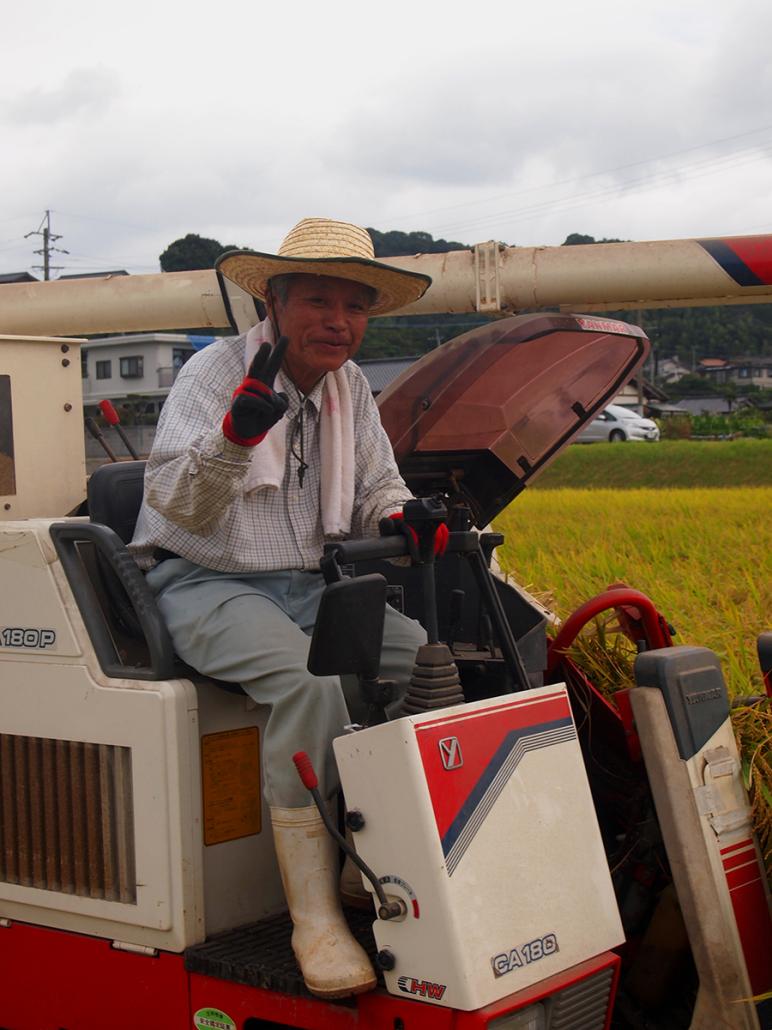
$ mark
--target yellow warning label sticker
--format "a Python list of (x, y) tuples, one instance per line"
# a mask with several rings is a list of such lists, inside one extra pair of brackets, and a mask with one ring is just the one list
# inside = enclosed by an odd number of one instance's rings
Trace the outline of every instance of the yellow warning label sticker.
[(258, 833), (261, 829), (261, 807), (259, 733), (257, 726), (205, 735), (201, 740), (204, 835), (204, 845), (212, 845)]

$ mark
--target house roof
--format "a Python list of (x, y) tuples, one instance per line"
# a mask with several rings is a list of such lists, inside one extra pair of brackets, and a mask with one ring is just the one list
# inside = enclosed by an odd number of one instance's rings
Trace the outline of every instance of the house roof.
[[(638, 380), (635, 376), (625, 384), (617, 397), (624, 397), (623, 401), (614, 400), (614, 403), (637, 403)], [(641, 391), (644, 399), (649, 400), (667, 400), (667, 394), (653, 384), (643, 378), (641, 386)], [(634, 394), (636, 399), (632, 398)]]
[(768, 367), (772, 366), (772, 356), (738, 356), (730, 360), (722, 359), (702, 359), (698, 366), (698, 371), (708, 372), (721, 371), (733, 371), (745, 367)]
[[(125, 276), (130, 274), (124, 270), (111, 270), (113, 271), (65, 274), (58, 277), (59, 280), (87, 279), (92, 278), (103, 278), (113, 276)], [(0, 284), (4, 284), (22, 282), (39, 282), (39, 280), (28, 272), (24, 272), (4, 273), (0, 273)]]
[(676, 357), (668, 357), (666, 358), (659, 358), (657, 363), (659, 368), (675, 368), (689, 370), (689, 366), (686, 365)]
[(376, 395), (391, 384), (394, 380), (412, 365), (419, 358), (415, 356), (399, 358), (363, 359), (358, 363), (369, 384), (372, 392)]
[(693, 415), (708, 414), (726, 414), (736, 410), (740, 407), (746, 406), (747, 403), (744, 398), (736, 398), (730, 405), (726, 398), (711, 396), (710, 397), (696, 398), (691, 397), (682, 399), (678, 402), (678, 406)]
[(732, 364), (733, 367), (767, 367), (772, 366), (772, 355), (764, 357), (755, 356), (749, 357), (740, 357), (733, 359)]
[(688, 408), (681, 404), (662, 403), (655, 401), (648, 405), (656, 415), (666, 416), (685, 415), (690, 413)]
[(5, 273), (0, 273), (0, 284), (6, 284), (26, 282), (35, 282), (40, 281), (28, 272), (24, 271), (25, 272)]
[(114, 276), (125, 276), (130, 274), (125, 270), (111, 270), (109, 271), (65, 274), (58, 277), (61, 280), (83, 279), (96, 278), (104, 278)]

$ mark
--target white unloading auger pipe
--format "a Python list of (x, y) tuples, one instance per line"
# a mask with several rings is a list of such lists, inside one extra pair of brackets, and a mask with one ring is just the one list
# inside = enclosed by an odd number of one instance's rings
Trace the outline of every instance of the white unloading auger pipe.
[[(481, 312), (500, 315), (547, 307), (582, 312), (647, 308), (762, 303), (772, 303), (772, 235), (530, 248), (508, 247), (490, 240), (469, 250), (389, 258), (386, 264), (431, 275), (433, 284), (421, 300), (393, 314)], [(230, 325), (229, 305), (241, 330), (258, 319), (252, 301), (241, 291), (229, 285), (227, 305), (214, 270), (111, 277), (0, 285), (0, 334), (64, 336), (194, 328), (221, 328)]]
[(475, 246), (474, 250), (389, 258), (391, 264), (430, 275), (434, 282), (423, 298), (400, 313), (407, 314), (479, 311), (513, 313), (524, 310), (556, 307), (568, 311), (591, 311), (772, 302), (772, 235), (745, 237), (527, 248), (506, 247), (493, 241)]
[(30, 283), (0, 285), (0, 334), (35, 336), (43, 335), (67, 336), (148, 331), (167, 331), (191, 328), (220, 328), (229, 326), (229, 319), (216, 274), (213, 270), (136, 275), (127, 275)]

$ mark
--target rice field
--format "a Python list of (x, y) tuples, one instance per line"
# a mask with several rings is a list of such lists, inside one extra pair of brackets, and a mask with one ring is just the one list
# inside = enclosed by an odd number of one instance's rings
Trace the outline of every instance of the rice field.
[[(646, 594), (677, 631), (675, 643), (706, 646), (718, 654), (731, 698), (764, 693), (757, 652), (757, 636), (772, 626), (772, 486), (714, 488), (556, 489), (526, 491), (497, 519), (495, 528), (505, 534), (506, 543), (496, 551), (501, 568), (563, 619), (586, 600), (620, 580)], [(733, 723), (754, 805), (754, 815), (769, 873), (772, 878), (772, 711), (766, 702), (751, 709), (744, 707), (733, 711)]]
[(772, 487), (725, 489), (676, 489), (586, 490), (560, 489), (525, 492), (496, 520), (496, 528), (505, 534), (506, 542), (497, 552), (501, 567), (563, 618), (611, 583), (622, 581), (646, 594), (677, 630), (676, 642), (707, 646), (719, 655), (731, 696), (761, 692), (761, 680), (756, 652), (757, 636), (772, 626)]

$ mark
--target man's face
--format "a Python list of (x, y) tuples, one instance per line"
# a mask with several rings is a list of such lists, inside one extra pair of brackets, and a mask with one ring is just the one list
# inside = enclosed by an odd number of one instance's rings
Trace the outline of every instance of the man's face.
[(367, 287), (349, 280), (304, 274), (291, 276), (285, 303), (276, 297), (267, 305), (280, 334), (287, 336), (289, 341), (284, 361), (285, 368), (294, 382), (305, 395), (326, 372), (337, 370), (358, 351), (366, 329), (369, 311), (372, 301), (372, 291)]

